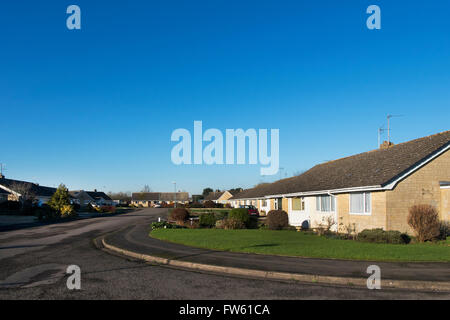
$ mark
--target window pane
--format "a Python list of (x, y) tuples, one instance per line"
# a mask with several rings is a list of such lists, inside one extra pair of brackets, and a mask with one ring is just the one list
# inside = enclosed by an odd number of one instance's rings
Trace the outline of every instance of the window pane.
[(333, 211), (334, 213), (335, 209), (335, 196), (330, 196), (331, 200), (331, 211)]
[(301, 199), (299, 198), (293, 198), (292, 201), (292, 210), (300, 210), (298, 211), (302, 210), (301, 206), (302, 202), (301, 204)]
[(352, 193), (354, 194), (350, 194), (350, 212), (355, 213), (363, 213), (364, 211), (364, 200), (363, 193)]
[(316, 210), (319, 211), (320, 211), (321, 207), (320, 209), (320, 197), (318, 196), (316, 196)]
[(328, 196), (321, 196), (321, 211), (328, 212), (330, 211), (330, 197)]
[(365, 193), (365, 213), (370, 213), (371, 211), (371, 193)]

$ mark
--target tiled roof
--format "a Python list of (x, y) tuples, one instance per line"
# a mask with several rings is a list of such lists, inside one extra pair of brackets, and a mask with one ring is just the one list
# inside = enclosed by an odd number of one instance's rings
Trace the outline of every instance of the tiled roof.
[(176, 192), (178, 193), (170, 192), (140, 192), (136, 193), (132, 193), (132, 200), (153, 201), (174, 201), (175, 199), (178, 201), (189, 201), (189, 194), (186, 192)]
[(269, 184), (245, 190), (231, 199), (245, 199), (263, 197), (267, 195), (275, 195), (295, 193), (332, 190), (357, 187), (376, 186), (382, 187), (397, 179), (417, 165), (450, 145), (450, 130), (441, 133), (392, 146), (386, 149), (379, 149), (336, 160), (320, 164), (315, 166), (301, 175), (285, 179)]
[(30, 190), (35, 196), (50, 197), (55, 193), (56, 189), (56, 188), (41, 186), (37, 184), (29, 182), (22, 181), (10, 179), (2, 178), (0, 180), (0, 185), (5, 187), (11, 190), (16, 191), (14, 189), (21, 185), (25, 185), (30, 188)]

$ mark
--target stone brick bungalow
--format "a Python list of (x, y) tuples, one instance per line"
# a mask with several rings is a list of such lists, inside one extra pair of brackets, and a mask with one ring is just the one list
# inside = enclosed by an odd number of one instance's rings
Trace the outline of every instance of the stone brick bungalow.
[(69, 193), (71, 197), (71, 201), (82, 206), (85, 206), (89, 204), (104, 205), (113, 205), (114, 203), (112, 199), (106, 194), (103, 192), (98, 191), (95, 189), (94, 191), (90, 191), (78, 190), (70, 191)]
[(211, 192), (207, 195), (203, 201), (212, 201), (215, 203), (223, 204), (227, 204), (229, 202), (228, 200), (236, 194), (236, 192), (224, 191), (220, 191), (218, 192)]
[(139, 192), (137, 193), (132, 193), (131, 204), (137, 206), (148, 207), (152, 207), (157, 204), (164, 202), (169, 204), (173, 204), (176, 200), (176, 203), (180, 203), (184, 204), (189, 203), (189, 194), (186, 192)]
[(245, 204), (255, 204), (262, 213), (275, 209), (283, 209), (288, 213), (290, 225), (316, 228), (330, 217), (336, 222), (335, 230), (344, 231), (347, 226), (352, 226), (358, 231), (368, 228), (380, 228), (413, 233), (407, 223), (408, 209), (415, 204), (431, 204), (439, 211), (440, 219), (450, 221), (450, 130), (438, 134), (395, 145), (384, 145), (379, 149), (324, 163), (315, 166), (301, 175), (246, 190), (229, 199), (233, 206)]

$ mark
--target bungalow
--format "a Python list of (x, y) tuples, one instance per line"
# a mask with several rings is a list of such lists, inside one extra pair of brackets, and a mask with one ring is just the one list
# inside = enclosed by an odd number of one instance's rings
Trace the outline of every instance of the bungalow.
[(102, 206), (100, 205), (113, 205), (114, 203), (112, 199), (107, 195), (103, 192), (99, 192), (95, 189), (94, 191), (87, 191), (81, 190), (69, 191), (69, 193), (72, 199), (72, 202), (80, 205), (81, 206), (86, 206), (89, 204)]
[(41, 186), (34, 183), (16, 180), (8, 179), (1, 175), (0, 178), (0, 190), (2, 190), (3, 197), (5, 197), (5, 191), (7, 200), (15, 201), (19, 201), (21, 198), (27, 200), (31, 200), (39, 204), (47, 203), (55, 192), (56, 188)]
[(366, 229), (378, 228), (413, 233), (407, 222), (409, 208), (416, 204), (431, 204), (439, 211), (440, 219), (450, 221), (450, 139), (450, 131), (441, 133), (396, 145), (384, 144), (379, 149), (317, 165), (299, 176), (285, 179), (269, 184), (243, 191), (231, 199), (234, 203), (256, 203), (259, 210), (267, 212), (274, 209), (281, 209), (287, 211), (290, 225), (315, 228), (333, 221), (335, 230), (344, 231), (349, 228), (353, 229), (357, 232)]
[(211, 201), (215, 203), (222, 204), (226, 204), (230, 201), (227, 201), (237, 192), (231, 191), (219, 191), (215, 192), (211, 192), (205, 197), (204, 201)]
[(152, 207), (163, 202), (170, 204), (179, 203), (184, 204), (189, 203), (189, 194), (186, 192), (140, 192), (136, 193), (132, 193), (131, 204), (135, 206)]
[(10, 194), (10, 193), (4, 190), (5, 189), (0, 189), (0, 203), (7, 201)]

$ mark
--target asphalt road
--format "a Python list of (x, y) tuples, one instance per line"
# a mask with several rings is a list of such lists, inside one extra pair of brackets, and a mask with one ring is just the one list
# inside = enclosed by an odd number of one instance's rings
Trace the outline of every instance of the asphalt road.
[[(450, 293), (417, 292), (402, 290), (389, 290), (371, 291), (367, 289), (305, 284), (299, 283), (240, 278), (161, 267), (127, 259), (98, 249), (93, 243), (93, 239), (106, 233), (131, 225), (149, 223), (166, 214), (165, 209), (147, 209), (123, 215), (95, 218), (0, 233), (0, 299), (186, 299), (256, 300), (301, 299), (450, 299)], [(70, 265), (78, 265), (81, 269), (81, 291), (71, 291), (66, 288), (66, 268)]]

